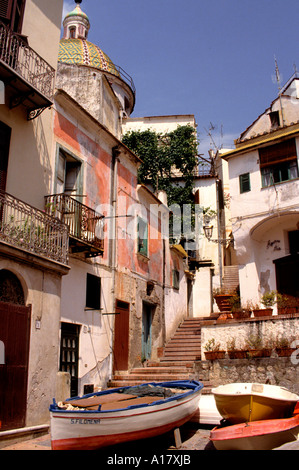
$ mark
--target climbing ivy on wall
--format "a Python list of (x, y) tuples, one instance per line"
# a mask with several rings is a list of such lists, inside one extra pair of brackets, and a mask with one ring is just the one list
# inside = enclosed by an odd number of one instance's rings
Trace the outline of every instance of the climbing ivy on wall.
[[(142, 131), (130, 131), (123, 136), (123, 143), (139, 157), (142, 161), (139, 171), (138, 176), (139, 183), (150, 184), (154, 192), (158, 190), (164, 190), (168, 198), (168, 205), (177, 204), (181, 206), (184, 204), (192, 204), (194, 200), (193, 195), (193, 183), (194, 169), (196, 169), (198, 164), (197, 149), (198, 144), (194, 128), (189, 125), (180, 126), (175, 130), (164, 134), (156, 132), (150, 129)], [(184, 183), (180, 185), (174, 179), (177, 175), (179, 171), (183, 179)]]

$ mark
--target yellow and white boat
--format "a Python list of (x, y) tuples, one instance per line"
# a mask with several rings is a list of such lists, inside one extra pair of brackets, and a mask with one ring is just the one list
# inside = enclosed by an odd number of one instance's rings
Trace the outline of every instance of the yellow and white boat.
[(291, 416), (296, 405), (299, 400), (299, 396), (282, 387), (265, 384), (253, 383), (231, 383), (233, 384), (222, 385), (212, 390), (215, 400), (217, 408), (222, 417), (232, 424), (236, 424), (255, 421), (271, 419), (286, 418)]

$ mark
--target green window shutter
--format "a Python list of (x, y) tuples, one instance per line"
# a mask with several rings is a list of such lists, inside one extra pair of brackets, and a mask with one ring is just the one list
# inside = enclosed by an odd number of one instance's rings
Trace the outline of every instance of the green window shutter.
[(250, 180), (250, 175), (251, 174), (247, 173), (239, 176), (240, 189), (240, 193), (243, 193), (251, 191)]
[(138, 235), (138, 252), (146, 256), (148, 256), (148, 226), (147, 222), (140, 218), (138, 218), (138, 229), (137, 227)]

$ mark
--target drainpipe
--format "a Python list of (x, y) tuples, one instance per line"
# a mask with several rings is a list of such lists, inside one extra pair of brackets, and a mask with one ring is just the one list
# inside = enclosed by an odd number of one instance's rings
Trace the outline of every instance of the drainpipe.
[[(117, 185), (118, 163), (118, 158), (120, 153), (119, 146), (112, 147), (111, 179), (110, 192), (110, 207), (112, 208), (112, 212), (110, 215), (109, 246), (109, 265), (112, 271), (111, 301), (112, 303), (112, 312), (115, 313), (116, 304), (115, 291), (116, 267), (116, 255), (117, 233), (116, 226), (117, 220), (116, 216), (117, 202)], [(112, 329), (110, 349), (111, 353), (110, 370), (110, 375), (112, 378), (113, 362), (113, 356), (114, 326)]]
[[(218, 240), (221, 240), (221, 229), (220, 225), (221, 219), (220, 215), (219, 198), (219, 179), (217, 179), (216, 182), (216, 189), (217, 219), (217, 224)], [(218, 256), (219, 268), (220, 286), (222, 289), (223, 283), (223, 277), (222, 256), (222, 244), (218, 242)]]

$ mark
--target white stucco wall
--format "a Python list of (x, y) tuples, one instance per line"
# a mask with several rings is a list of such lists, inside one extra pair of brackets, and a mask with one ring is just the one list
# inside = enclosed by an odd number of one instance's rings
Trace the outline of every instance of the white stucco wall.
[[(111, 363), (111, 351), (112, 331), (114, 319), (112, 315), (104, 315), (113, 312), (113, 307), (111, 303), (111, 274), (101, 266), (72, 258), (70, 262), (71, 269), (69, 275), (63, 278), (62, 284), (61, 303), (61, 321), (80, 325), (79, 348), (79, 392), (83, 390), (83, 384), (93, 383), (98, 386), (104, 386), (109, 378)], [(87, 273), (101, 277), (101, 305), (103, 310), (86, 310), (86, 279)]]

